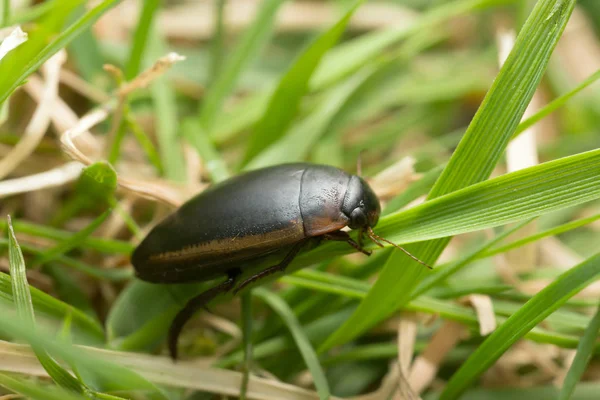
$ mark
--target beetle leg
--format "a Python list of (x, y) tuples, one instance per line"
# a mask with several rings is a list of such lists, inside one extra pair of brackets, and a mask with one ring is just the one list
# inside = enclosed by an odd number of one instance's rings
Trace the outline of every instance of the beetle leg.
[(170, 327), (168, 339), (169, 352), (173, 360), (177, 360), (177, 345), (179, 336), (185, 324), (194, 314), (198, 309), (203, 308), (213, 299), (218, 295), (226, 292), (230, 290), (234, 287), (236, 279), (241, 272), (238, 268), (228, 271), (228, 279), (220, 284), (203, 292), (189, 300), (183, 309), (181, 309), (172, 322)]
[(245, 280), (239, 285), (234, 289), (234, 295), (248, 285), (276, 272), (283, 272), (285, 269), (297, 255), (303, 246), (303, 245), (307, 243), (310, 238), (302, 240), (294, 245), (292, 248), (282, 261), (278, 264), (267, 268), (251, 276)]
[(347, 232), (343, 231), (336, 231), (327, 233), (322, 236), (326, 240), (339, 241), (343, 241), (348, 243), (352, 247), (366, 255), (371, 256), (372, 252), (363, 248), (362, 245), (356, 242), (349, 236)]

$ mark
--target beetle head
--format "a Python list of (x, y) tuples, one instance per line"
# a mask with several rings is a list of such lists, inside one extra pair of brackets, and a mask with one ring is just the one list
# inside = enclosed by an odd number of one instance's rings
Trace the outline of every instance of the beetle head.
[(353, 175), (350, 180), (348, 186), (344, 199), (342, 209), (343, 213), (349, 218), (348, 226), (352, 229), (357, 229), (373, 227), (377, 224), (381, 210), (380, 202), (375, 194), (368, 184), (359, 176)]

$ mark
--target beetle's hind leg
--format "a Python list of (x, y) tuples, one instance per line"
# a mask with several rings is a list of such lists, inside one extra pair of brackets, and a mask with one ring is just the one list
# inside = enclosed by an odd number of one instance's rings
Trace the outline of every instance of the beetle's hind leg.
[(177, 360), (177, 349), (178, 339), (183, 328), (186, 323), (194, 314), (197, 310), (204, 307), (219, 294), (227, 292), (233, 288), (237, 278), (241, 272), (239, 269), (234, 269), (229, 271), (227, 280), (216, 286), (205, 291), (189, 300), (185, 306), (176, 316), (171, 324), (168, 337), (168, 344), (170, 355), (173, 360)]
[(234, 289), (234, 294), (236, 294), (245, 287), (252, 283), (257, 281), (265, 277), (277, 272), (283, 272), (285, 269), (297, 255), (301, 249), (311, 238), (307, 238), (300, 241), (296, 243), (282, 261), (278, 264), (267, 268), (253, 275), (245, 280), (239, 285)]
[(372, 252), (363, 248), (362, 241), (362, 231), (359, 235), (359, 244), (355, 241), (349, 236), (347, 232), (343, 231), (335, 231), (328, 233), (324, 234), (323, 237), (325, 240), (338, 241), (344, 241), (357, 250), (368, 256), (372, 255)]

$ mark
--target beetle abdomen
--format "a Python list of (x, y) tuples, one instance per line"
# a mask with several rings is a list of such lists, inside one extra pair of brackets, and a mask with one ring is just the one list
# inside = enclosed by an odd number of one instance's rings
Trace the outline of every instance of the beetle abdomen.
[(132, 254), (132, 262), (140, 279), (165, 283), (196, 280), (208, 280), (224, 274), (228, 267), (243, 261), (261, 257), (304, 238), (305, 234), (299, 202), (302, 177), (307, 164), (289, 164), (250, 172), (233, 178), (212, 187), (187, 202), (153, 229)]

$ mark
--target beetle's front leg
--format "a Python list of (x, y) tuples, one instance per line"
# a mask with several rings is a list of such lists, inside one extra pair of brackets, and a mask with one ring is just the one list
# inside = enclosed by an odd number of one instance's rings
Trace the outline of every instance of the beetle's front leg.
[(173, 360), (177, 360), (177, 345), (179, 336), (184, 326), (197, 310), (204, 307), (219, 294), (227, 292), (233, 288), (236, 280), (241, 272), (239, 269), (233, 269), (227, 272), (228, 276), (227, 280), (216, 286), (205, 291), (189, 300), (185, 306), (175, 317), (170, 327), (168, 339), (169, 352)]
[(344, 241), (357, 250), (368, 256), (372, 255), (372, 252), (363, 248), (362, 243), (360, 244), (355, 241), (351, 238), (347, 232), (343, 231), (335, 231), (328, 233), (324, 234), (323, 237), (325, 240), (340, 241)]

